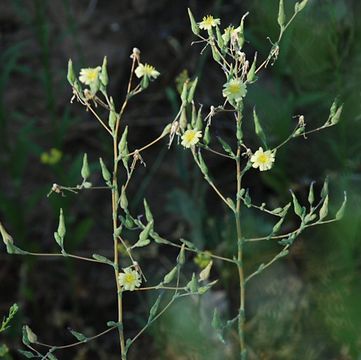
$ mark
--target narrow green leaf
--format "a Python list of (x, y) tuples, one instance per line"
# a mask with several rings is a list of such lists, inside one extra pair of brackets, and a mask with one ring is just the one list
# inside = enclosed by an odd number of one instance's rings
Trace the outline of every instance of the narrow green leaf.
[(192, 32), (196, 35), (198, 35), (200, 31), (199, 27), (193, 16), (193, 15), (191, 11), (189, 7), (188, 9), (188, 13), (191, 25)]
[(341, 206), (337, 212), (335, 216), (336, 221), (337, 220), (341, 220), (343, 218), (347, 202), (347, 194), (348, 193), (344, 192), (344, 198), (343, 202)]
[(70, 332), (78, 341), (83, 342), (87, 342), (88, 340), (88, 339), (85, 335), (70, 328), (68, 329)]
[(185, 131), (187, 127), (188, 120), (187, 119), (187, 115), (186, 106), (182, 106), (181, 113), (179, 120), (179, 126), (182, 131)]
[(255, 131), (256, 134), (259, 138), (265, 147), (268, 148), (267, 146), (266, 137), (260, 122), (257, 114), (255, 108), (253, 110), (253, 116)]
[(310, 203), (311, 207), (314, 202), (314, 182), (315, 181), (311, 182), (309, 190), (308, 199), (309, 205)]
[(185, 105), (187, 102), (188, 86), (188, 80), (186, 80), (183, 84), (181, 95), (182, 105)]
[(181, 249), (177, 258), (177, 263), (182, 266), (185, 262), (185, 245), (183, 242)]
[(175, 266), (172, 270), (165, 275), (163, 280), (162, 282), (163, 284), (167, 284), (173, 281), (176, 276), (178, 270), (178, 266)]
[(145, 198), (143, 201), (144, 205), (146, 220), (149, 222), (147, 223), (154, 221), (153, 215), (147, 202)]
[(218, 47), (221, 49), (221, 50), (223, 54), (225, 49), (224, 42), (222, 36), (222, 35), (218, 26), (216, 28), (216, 34)]
[(249, 189), (247, 188), (244, 196), (244, 200), (243, 200), (245, 205), (249, 208), (251, 207), (251, 198), (249, 194)]
[(217, 136), (217, 138), (221, 144), (222, 146), (222, 147), (226, 153), (232, 156), (235, 156), (230, 145), (226, 142), (219, 136)]
[(107, 86), (109, 81), (108, 77), (107, 66), (107, 58), (108, 57), (104, 56), (101, 70), (100, 75), (100, 80), (103, 86)]
[(155, 302), (151, 308), (150, 310), (148, 319), (147, 324), (151, 324), (150, 323), (154, 318), (155, 317), (163, 294), (160, 294), (157, 298)]
[(182, 238), (180, 238), (180, 242), (181, 242), (190, 249), (194, 250), (198, 250), (195, 245), (191, 242)]
[(113, 321), (108, 321), (107, 324), (108, 327), (114, 327), (122, 329), (123, 327), (122, 323)]
[(143, 240), (148, 239), (150, 232), (153, 228), (153, 221), (150, 221), (145, 227), (142, 231), (139, 236), (139, 240)]
[(303, 217), (303, 210), (296, 197), (292, 190), (291, 189), (291, 193), (293, 202), (294, 210), (295, 214), (301, 218)]
[(201, 170), (204, 176), (207, 176), (208, 174), (208, 168), (200, 152), (198, 154), (198, 159), (200, 167)]
[(191, 83), (188, 94), (187, 98), (187, 102), (190, 103), (193, 101), (194, 96), (198, 81), (198, 77), (196, 77)]
[(328, 213), (329, 196), (327, 194), (326, 196), (319, 212), (319, 220), (322, 220), (327, 217)]
[(203, 127), (202, 112), (201, 114), (202, 108), (201, 106), (198, 111), (196, 122), (195, 130), (200, 131), (202, 131)]
[(153, 221), (150, 221), (145, 227), (140, 234), (139, 237), (138, 241), (131, 247), (133, 248), (142, 247), (146, 246), (150, 244), (149, 235), (153, 228)]
[(323, 185), (321, 192), (321, 198), (324, 199), (328, 194), (329, 188), (328, 184), (329, 186), (329, 180), (327, 176), (326, 178)]
[(220, 62), (221, 58), (218, 50), (215, 45), (211, 44), (211, 47), (213, 59), (217, 62)]
[(28, 345), (32, 343), (36, 343), (37, 341), (37, 337), (36, 335), (31, 329), (28, 325), (24, 325), (22, 334), (23, 338), (22, 340), (25, 345)]
[(215, 307), (211, 324), (212, 326), (216, 331), (218, 339), (223, 343), (225, 343), (223, 332), (223, 330), (224, 326), (222, 322), (219, 314), (217, 309)]
[(71, 86), (73, 86), (76, 79), (75, 73), (73, 67), (72, 60), (70, 59), (69, 58), (68, 62), (67, 79)]
[(341, 105), (337, 110), (335, 114), (331, 117), (330, 122), (331, 125), (336, 125), (340, 120), (343, 109), (343, 105)]
[(245, 40), (244, 35), (244, 20), (248, 14), (248, 11), (247, 13), (243, 15), (239, 26), (238, 29), (238, 45), (240, 49), (242, 48)]
[(114, 266), (114, 263), (109, 259), (101, 255), (97, 254), (92, 254), (92, 258), (93, 258), (98, 261), (109, 265)]
[(280, 229), (284, 220), (284, 217), (282, 217), (273, 227), (272, 233), (274, 234), (277, 233)]
[(186, 288), (186, 289), (192, 293), (196, 293), (198, 289), (198, 282), (195, 273), (192, 274), (192, 279), (187, 283)]
[(169, 244), (171, 243), (167, 240), (163, 238), (157, 233), (154, 231), (152, 231), (151, 230), (150, 235), (157, 244)]
[(249, 83), (253, 83), (256, 79), (256, 73), (255, 75), (257, 60), (257, 53), (255, 53), (254, 59), (250, 69), (249, 70), (247, 74), (247, 82)]
[(9, 233), (8, 235), (8, 233), (5, 229), (1, 222), (0, 223), (0, 230), (1, 236), (3, 241), (6, 246), (7, 250), (8, 253), (11, 254), (13, 250), (13, 239)]
[(218, 282), (218, 280), (216, 280), (212, 282), (198, 288), (198, 294), (201, 295), (205, 294), (210, 288)]
[(36, 358), (37, 356), (37, 355), (29, 351), (25, 351), (20, 349), (16, 350), (22, 355), (29, 359)]

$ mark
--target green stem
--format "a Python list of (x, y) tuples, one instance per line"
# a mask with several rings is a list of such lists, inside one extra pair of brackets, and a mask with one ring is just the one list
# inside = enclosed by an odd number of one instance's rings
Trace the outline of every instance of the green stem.
[(123, 314), (122, 291), (118, 280), (119, 276), (119, 263), (118, 236), (117, 238), (116, 233), (118, 218), (118, 204), (119, 194), (117, 177), (118, 175), (118, 139), (117, 132), (114, 132), (113, 137), (114, 168), (113, 169), (112, 192), (112, 208), (113, 230), (114, 254), (114, 272), (116, 284), (117, 294), (118, 321), (120, 325), (118, 328), (119, 337), (121, 352), (121, 359), (126, 360), (126, 356), (124, 336), (123, 325)]
[[(237, 239), (237, 266), (239, 278), (240, 303), (239, 308), (238, 326), (238, 330), (240, 350), (240, 356), (242, 360), (245, 360), (247, 355), (246, 351), (246, 347), (244, 334), (245, 322), (245, 280), (243, 264), (243, 246), (242, 233), (240, 219), (240, 211), (241, 199), (237, 197), (235, 216), (236, 221)], [(237, 178), (237, 195), (241, 189), (241, 179), (242, 177), (240, 161), (241, 150), (241, 146), (238, 145), (236, 162)]]

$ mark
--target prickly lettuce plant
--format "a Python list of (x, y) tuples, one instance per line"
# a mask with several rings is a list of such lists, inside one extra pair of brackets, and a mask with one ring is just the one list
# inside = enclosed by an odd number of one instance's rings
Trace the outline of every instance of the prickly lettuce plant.
[[(173, 126), (182, 140), (180, 144), (191, 152), (195, 164), (203, 175), (205, 180), (217, 195), (226, 208), (234, 215), (236, 232), (235, 245), (236, 250), (232, 257), (222, 257), (209, 251), (208, 256), (234, 264), (234, 271), (238, 273), (239, 285), (239, 308), (234, 318), (225, 322), (221, 321), (216, 308), (213, 319), (213, 326), (221, 335), (234, 324), (237, 324), (240, 359), (247, 359), (247, 348), (245, 336), (246, 312), (245, 304), (247, 285), (254, 277), (288, 254), (289, 249), (300, 234), (307, 228), (337, 221), (342, 218), (346, 203), (346, 194), (340, 208), (334, 216), (329, 217), (329, 202), (328, 179), (324, 182), (320, 196), (315, 196), (314, 183), (310, 185), (307, 205), (303, 205), (295, 193), (291, 191), (289, 202), (276, 208), (269, 208), (266, 203), (258, 204), (254, 203), (251, 197), (253, 188), (243, 188), (242, 181), (249, 172), (255, 171), (260, 174), (277, 166), (277, 153), (281, 151), (288, 142), (299, 137), (306, 139), (309, 134), (334, 126), (339, 122), (343, 108), (336, 99), (332, 104), (328, 118), (322, 126), (309, 130), (304, 115), (297, 115), (294, 129), (286, 139), (278, 144), (272, 144), (267, 140), (271, 137), (263, 130), (262, 122), (257, 113), (255, 104), (246, 104), (247, 91), (257, 80), (258, 75), (277, 60), (283, 35), (294, 19), (307, 5), (308, 0), (304, 0), (296, 3), (291, 18), (286, 15), (283, 0), (280, 0), (278, 15), (279, 35), (276, 41), (271, 43), (269, 55), (263, 60), (259, 61), (256, 54), (249, 60), (243, 49), (245, 42), (244, 29), (247, 12), (242, 18), (237, 26), (229, 26), (221, 30), (221, 20), (210, 15), (204, 17), (199, 23), (188, 9), (192, 32), (199, 39), (193, 43), (202, 44), (206, 48), (210, 48), (213, 59), (219, 66), (224, 75), (221, 104), (212, 106), (207, 114), (203, 115), (201, 105), (199, 109), (193, 100), (197, 79), (185, 81), (181, 95), (182, 107)], [(227, 196), (217, 184), (217, 179), (210, 174), (204, 155), (207, 152), (215, 156), (220, 156), (234, 163), (235, 190), (231, 196)], [(242, 224), (242, 212), (252, 207), (275, 218), (274, 225), (270, 232), (260, 237), (245, 237)], [(254, 245), (264, 241), (273, 241), (279, 244), (280, 250), (268, 261), (259, 265), (256, 269), (245, 269), (245, 247)], [(234, 142), (229, 143), (212, 132), (212, 124), (220, 118), (230, 114), (233, 116)], [(251, 122), (260, 145), (258, 149), (249, 145), (251, 139), (246, 139), (244, 127)], [(291, 231), (283, 231), (286, 216), (293, 211), (298, 220), (298, 227)], [(246, 111), (246, 105), (252, 105), (254, 111)]]
[[(152, 65), (141, 63), (139, 50), (134, 47), (131, 57), (130, 75), (125, 98), (119, 107), (114, 99), (108, 94), (107, 87), (109, 82), (106, 56), (101, 66), (81, 69), (79, 76), (75, 75), (72, 61), (69, 59), (67, 78), (72, 88), (72, 102), (76, 101), (92, 114), (103, 130), (107, 133), (112, 144), (113, 156), (112, 160), (99, 158), (99, 170), (105, 184), (93, 185), (91, 181), (91, 173), (87, 153), (84, 154), (80, 173), (81, 183), (73, 186), (53, 184), (47, 196), (65, 196), (70, 193), (80, 195), (84, 190), (101, 191), (108, 191), (111, 210), (112, 234), (109, 234), (109, 247), (112, 243), (113, 259), (108, 258), (101, 254), (94, 253), (90, 256), (80, 256), (67, 251), (67, 238), (72, 236), (66, 230), (66, 215), (62, 209), (59, 210), (58, 226), (54, 233), (54, 238), (59, 248), (58, 253), (37, 253), (27, 251), (16, 246), (12, 237), (0, 222), (0, 229), (3, 241), (9, 254), (26, 255), (41, 257), (60, 257), (89, 262), (95, 265), (108, 267), (113, 273), (116, 289), (116, 298), (118, 317), (104, 324), (105, 330), (90, 337), (77, 330), (69, 329), (76, 341), (63, 345), (44, 344), (27, 324), (23, 328), (23, 343), (28, 349), (19, 351), (27, 358), (56, 359), (57, 352), (81, 345), (114, 331), (118, 331), (120, 359), (125, 360), (129, 350), (135, 342), (177, 299), (196, 294), (204, 294), (216, 282), (207, 282), (208, 276), (204, 271), (197, 275), (193, 274), (187, 283), (181, 284), (181, 270), (186, 260), (185, 243), (175, 243), (161, 237), (155, 230), (155, 221), (149, 203), (144, 198), (144, 213), (135, 215), (130, 212), (127, 194), (128, 187), (136, 171), (138, 165), (144, 164), (141, 153), (173, 132), (171, 123), (167, 125), (159, 136), (149, 143), (137, 149), (128, 150), (128, 127), (122, 124), (123, 115), (129, 102), (135, 96), (141, 93), (149, 87), (151, 81), (155, 80), (160, 74)], [(165, 270), (163, 280), (156, 284), (147, 284), (147, 276), (138, 260), (137, 250), (152, 246), (166, 245), (178, 248), (179, 252), (172, 268)], [(143, 327), (132, 337), (127, 337), (124, 316), (127, 310), (127, 305), (123, 299), (124, 292), (140, 292), (144, 293), (148, 291), (156, 291), (160, 293), (151, 307)], [(138, 233), (138, 238), (134, 243), (130, 243), (127, 237), (130, 231)], [(99, 114), (99, 108), (107, 112), (106, 120)], [(120, 251), (126, 254), (126, 261), (121, 262)]]

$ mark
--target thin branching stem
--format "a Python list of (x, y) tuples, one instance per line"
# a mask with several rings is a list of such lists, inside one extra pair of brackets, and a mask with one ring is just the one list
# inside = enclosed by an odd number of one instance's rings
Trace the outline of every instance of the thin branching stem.
[[(84, 344), (84, 341), (79, 341), (66, 345), (59, 346), (46, 344), (41, 342), (36, 342), (37, 345), (49, 348), (56, 350), (66, 349), (74, 347), (79, 345)], [(116, 329), (118, 327), (111, 327), (100, 333), (94, 336), (87, 338), (86, 342), (88, 342), (96, 339)]]

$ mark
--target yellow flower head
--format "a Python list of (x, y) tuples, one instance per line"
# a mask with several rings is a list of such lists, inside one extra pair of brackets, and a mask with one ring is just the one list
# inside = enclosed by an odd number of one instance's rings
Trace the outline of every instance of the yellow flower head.
[(86, 85), (90, 85), (97, 81), (99, 76), (100, 70), (101, 72), (101, 67), (99, 66), (95, 68), (87, 68), (81, 69), (79, 78), (80, 82), (84, 83)]
[(149, 78), (153, 78), (156, 79), (160, 74), (152, 65), (146, 64), (142, 64), (140, 63), (136, 69), (135, 72), (136, 76), (139, 78), (146, 76)]
[(124, 272), (120, 273), (118, 278), (119, 284), (122, 288), (124, 290), (129, 291), (133, 291), (138, 287), (141, 285), (141, 278), (139, 273), (135, 270), (134, 270), (130, 267), (123, 269)]
[(224, 83), (223, 96), (225, 97), (229, 100), (239, 100), (243, 98), (246, 94), (247, 92), (246, 85), (239, 79), (232, 79), (225, 84)]
[(263, 151), (263, 147), (260, 147), (252, 156), (250, 160), (251, 160), (253, 169), (254, 168), (259, 168), (260, 171), (264, 171), (269, 170), (271, 169), (275, 160), (275, 154), (271, 150)]
[(220, 25), (220, 19), (218, 18), (216, 19), (212, 17), (214, 16), (208, 15), (203, 17), (203, 21), (199, 22), (199, 28), (205, 30), (211, 30), (213, 26), (214, 27), (218, 25)]
[(196, 130), (190, 129), (186, 131), (185, 132), (182, 136), (182, 140), (181, 145), (182, 145), (187, 148), (189, 148), (193, 146), (198, 143), (202, 135), (202, 132)]

